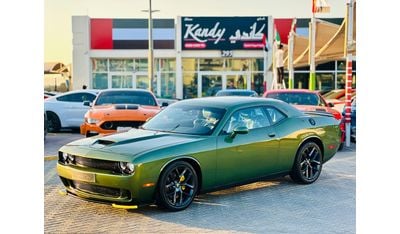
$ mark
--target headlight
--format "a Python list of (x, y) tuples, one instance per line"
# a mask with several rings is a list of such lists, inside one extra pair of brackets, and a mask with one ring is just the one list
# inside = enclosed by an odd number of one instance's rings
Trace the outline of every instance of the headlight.
[(75, 159), (75, 156), (74, 155), (63, 152), (60, 152), (59, 156), (60, 154), (59, 160), (63, 163), (74, 163)]
[(124, 174), (132, 174), (134, 171), (134, 164), (129, 162), (119, 162), (119, 166), (121, 170)]
[(95, 124), (99, 122), (99, 120), (97, 119), (88, 118), (87, 121), (89, 124)]

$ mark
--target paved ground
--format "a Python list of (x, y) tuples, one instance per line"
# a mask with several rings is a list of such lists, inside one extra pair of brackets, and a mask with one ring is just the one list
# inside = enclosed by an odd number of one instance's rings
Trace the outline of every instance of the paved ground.
[[(356, 158), (355, 145), (336, 154), (332, 160), (325, 164), (321, 175), (318, 181), (310, 185), (299, 185), (292, 182), (289, 177), (280, 178), (275, 180), (268, 180), (211, 193), (200, 195), (189, 208), (183, 211), (173, 213), (160, 210), (155, 206), (150, 206), (136, 210), (122, 210), (113, 208), (109, 205), (99, 204), (78, 199), (71, 196), (62, 196), (57, 193), (62, 187), (55, 170), (56, 161), (44, 161), (44, 194), (45, 206), (44, 229), (45, 233), (121, 233), (144, 232), (202, 232), (229, 232), (264, 233), (355, 233), (355, 224), (356, 204), (355, 200), (356, 182)], [(80, 134), (63, 133), (48, 136), (45, 146), (45, 154), (56, 154), (49, 146), (53, 144), (80, 138)]]

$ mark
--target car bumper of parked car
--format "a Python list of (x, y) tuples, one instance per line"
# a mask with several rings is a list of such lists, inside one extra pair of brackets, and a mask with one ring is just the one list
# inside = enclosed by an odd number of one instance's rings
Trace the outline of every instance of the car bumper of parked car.
[(80, 126), (80, 134), (88, 136), (89, 135), (106, 134), (114, 133), (118, 131), (116, 130), (106, 130), (101, 128), (100, 125), (96, 124), (91, 124), (85, 123)]

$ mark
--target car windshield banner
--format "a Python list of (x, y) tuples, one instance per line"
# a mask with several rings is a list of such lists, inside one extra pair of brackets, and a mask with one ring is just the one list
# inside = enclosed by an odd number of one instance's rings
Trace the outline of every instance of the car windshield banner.
[(265, 35), (268, 39), (268, 17), (263, 16), (261, 17), (182, 17), (182, 50), (259, 50), (264, 48), (263, 35)]

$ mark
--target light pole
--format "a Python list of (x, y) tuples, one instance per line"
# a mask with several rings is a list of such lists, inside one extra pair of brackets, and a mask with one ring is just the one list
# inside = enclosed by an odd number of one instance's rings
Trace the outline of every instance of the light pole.
[(153, 63), (154, 62), (153, 47), (152, 28), (153, 30), (152, 14), (153, 12), (157, 12), (160, 10), (152, 10), (152, 0), (149, 0), (149, 10), (142, 10), (142, 12), (149, 12), (148, 27), (148, 70), (149, 86), (148, 90), (152, 91), (152, 81), (154, 77), (154, 72)]

